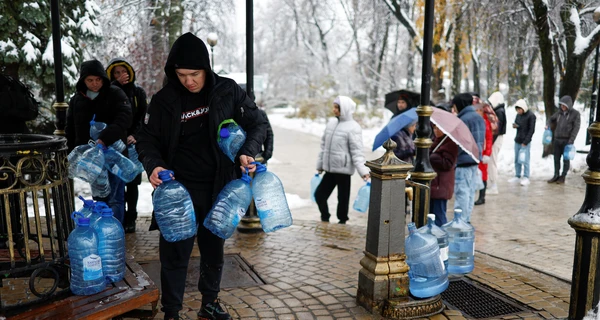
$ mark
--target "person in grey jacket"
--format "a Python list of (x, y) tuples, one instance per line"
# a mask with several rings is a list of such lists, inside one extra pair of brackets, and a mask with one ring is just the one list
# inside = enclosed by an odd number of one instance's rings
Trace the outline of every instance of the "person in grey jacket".
[(321, 215), (321, 221), (329, 222), (330, 215), (327, 200), (337, 185), (338, 191), (337, 217), (340, 224), (345, 224), (348, 219), (349, 200), (350, 196), (351, 176), (357, 170), (364, 180), (368, 180), (370, 176), (368, 168), (364, 165), (365, 159), (363, 152), (362, 135), (362, 130), (359, 124), (353, 119), (352, 114), (356, 106), (350, 97), (338, 96), (334, 101), (334, 106), (333, 110), (335, 117), (328, 122), (322, 140), (316, 168), (319, 173), (326, 172), (314, 195)]
[(573, 108), (573, 101), (571, 97), (567, 95), (560, 98), (559, 110), (548, 119), (548, 123), (546, 128), (550, 127), (550, 123), (554, 122), (556, 123), (556, 127), (553, 133), (553, 144), (554, 166), (554, 176), (546, 182), (551, 183), (564, 184), (566, 176), (570, 167), (570, 161), (566, 159), (563, 159), (563, 170), (561, 175), (559, 177), (560, 167), (560, 160), (563, 155), (565, 147), (573, 144), (577, 136), (580, 126), (581, 117), (579, 112)]

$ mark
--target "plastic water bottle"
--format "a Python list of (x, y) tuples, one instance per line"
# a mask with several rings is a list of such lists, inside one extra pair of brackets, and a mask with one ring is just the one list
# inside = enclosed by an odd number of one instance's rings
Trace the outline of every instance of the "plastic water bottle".
[(219, 135), (217, 141), (220, 148), (229, 159), (233, 162), (235, 162), (236, 155), (244, 143), (246, 138), (246, 133), (236, 122), (231, 119), (227, 119), (219, 125)]
[(441, 228), (436, 225), (434, 221), (435, 221), (435, 214), (428, 214), (428, 224), (422, 227), (417, 230), (418, 232), (423, 233), (430, 234), (436, 237), (438, 244), (442, 261), (443, 261), (445, 270), (449, 269), (448, 268), (448, 260), (449, 244), (449, 240), (448, 233)]
[(229, 182), (219, 193), (216, 201), (204, 220), (203, 225), (214, 234), (224, 239), (230, 238), (241, 219), (245, 214), (252, 200), (252, 191), (250, 185), (252, 180), (250, 176), (244, 172), (241, 178)]
[(405, 241), (406, 262), (409, 267), (409, 290), (412, 295), (419, 298), (425, 298), (434, 296), (441, 293), (448, 288), (448, 274), (441, 259), (437, 238), (430, 234), (417, 232), (415, 224), (411, 222), (408, 225), (409, 234)]
[(125, 235), (124, 230), (121, 224), (113, 215), (112, 209), (104, 207), (101, 211), (101, 217), (92, 226), (98, 237), (98, 253), (102, 260), (102, 270), (107, 283), (119, 282), (123, 279), (125, 272)]
[(256, 170), (252, 186), (252, 192), (255, 204), (262, 227), (265, 232), (272, 232), (289, 226), (293, 224), (291, 213), (286, 198), (283, 186), (279, 178), (273, 173), (268, 171), (266, 166), (255, 161), (256, 166)]
[(543, 134), (543, 143), (544, 145), (548, 145), (552, 143), (552, 131), (550, 129), (546, 129)]
[(92, 215), (92, 211), (95, 204), (94, 200), (87, 200), (80, 195), (80, 196), (77, 197), (83, 202), (83, 206), (77, 211), (80, 213), (86, 218), (88, 218)]
[(124, 142), (120, 139), (119, 139), (113, 143), (110, 147), (111, 147), (120, 153), (122, 153), (126, 148), (126, 146)]
[(353, 209), (359, 212), (363, 213), (367, 211), (369, 206), (370, 199), (371, 183), (367, 181), (366, 185), (362, 186), (358, 191), (358, 195), (353, 204)]
[(567, 161), (574, 160), (575, 154), (576, 153), (575, 148), (573, 144), (569, 144), (565, 146), (565, 147), (563, 155), (564, 160), (569, 160)]
[(105, 165), (103, 166), (110, 172), (118, 177), (122, 180), (126, 182), (130, 182), (138, 175), (138, 171), (134, 163), (126, 157), (112, 147), (104, 148)]
[(462, 219), (462, 210), (457, 208), (454, 212), (454, 219), (443, 225), (442, 229), (448, 233), (449, 246), (448, 259), (448, 272), (451, 274), (466, 274), (471, 272), (474, 267), (474, 243), (475, 233), (473, 227)]
[(103, 146), (98, 144), (84, 152), (78, 162), (74, 174), (74, 176), (86, 182), (91, 183), (96, 180), (96, 179), (101, 172), (104, 166), (105, 160), (104, 154), (102, 150)]
[(71, 179), (75, 178), (76, 169), (79, 161), (85, 151), (89, 150), (92, 146), (88, 144), (84, 144), (86, 145), (81, 145), (74, 148), (69, 154), (67, 158), (68, 160), (69, 165), (68, 170), (68, 175)]
[(90, 217), (90, 225), (92, 226), (101, 218), (102, 212), (105, 209), (110, 208), (105, 202), (101, 201), (97, 201), (92, 209), (92, 213)]
[(310, 184), (310, 196), (312, 201), (315, 202), (316, 202), (315, 196), (315, 192), (320, 183), (322, 179), (322, 178), (318, 173), (314, 173), (316, 174), (312, 177)]
[(194, 236), (197, 230), (196, 218), (192, 200), (186, 188), (180, 183), (172, 178), (173, 171), (169, 170), (163, 170), (157, 174), (163, 182), (155, 189), (152, 201), (153, 203), (155, 218), (161, 233), (167, 242), (174, 242), (184, 240)]
[[(90, 295), (95, 294), (103, 290), (106, 286), (106, 282), (103, 274), (101, 257), (98, 252), (98, 237), (94, 230), (90, 227), (90, 219), (84, 217), (78, 212), (73, 212), (72, 216), (76, 223), (76, 228), (69, 234), (68, 241), (68, 253), (70, 261), (71, 276), (70, 279), (70, 288), (74, 295)], [(80, 219), (75, 217), (80, 215)]]
[(138, 173), (139, 174), (143, 172), (144, 170), (142, 163), (139, 160), (139, 156), (136, 149), (134, 144), (131, 144), (127, 146), (128, 154), (129, 159), (133, 162), (137, 169)]
[(107, 197), (110, 195), (111, 189), (110, 184), (108, 178), (108, 173), (106, 169), (103, 169), (99, 175), (98, 176), (96, 180), (91, 183), (90, 184), (93, 198), (94, 197), (98, 197), (102, 198)]
[(524, 148), (520, 148), (518, 154), (518, 158), (517, 162), (520, 164), (525, 164), (526, 160), (526, 150)]
[(96, 142), (99, 138), (100, 133), (107, 127), (107, 124), (102, 122), (96, 122), (95, 119), (96, 115), (94, 114), (92, 119), (90, 122), (90, 137)]

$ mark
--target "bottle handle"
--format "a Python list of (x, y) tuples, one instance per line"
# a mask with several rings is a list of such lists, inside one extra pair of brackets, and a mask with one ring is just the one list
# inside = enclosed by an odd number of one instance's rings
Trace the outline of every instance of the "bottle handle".
[[(77, 211), (73, 211), (71, 214), (71, 218), (75, 221), (76, 226), (79, 226), (78, 220), (80, 219), (78, 218), (85, 218), (85, 216), (81, 213)], [(77, 217), (78, 216), (80, 217)]]

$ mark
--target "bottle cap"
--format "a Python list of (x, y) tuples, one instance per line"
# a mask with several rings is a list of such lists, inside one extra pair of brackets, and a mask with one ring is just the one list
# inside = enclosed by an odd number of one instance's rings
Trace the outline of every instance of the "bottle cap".
[(173, 179), (171, 176), (172, 175), (174, 175), (173, 171), (169, 170), (163, 170), (158, 173), (159, 180), (160, 179), (164, 182), (169, 181)]
[(83, 207), (86, 208), (92, 208), (94, 205), (94, 201), (92, 200), (88, 200), (84, 199), (80, 194), (79, 198), (83, 203)]
[(107, 208), (103, 208), (101, 211), (101, 216), (104, 217), (109, 217), (114, 215), (114, 213), (112, 209), (108, 207)]
[(85, 227), (90, 225), (90, 218), (86, 218), (84, 217), (82, 218), (78, 218), (77, 223), (80, 227), (81, 226)]
[(267, 167), (263, 164), (257, 161), (251, 163), (256, 165), (256, 171), (254, 172), (258, 173), (267, 171)]
[(92, 210), (94, 211), (92, 212), (100, 213), (104, 208), (108, 208), (108, 206), (105, 202), (99, 201), (97, 201), (94, 206)]
[(366, 184), (367, 186), (371, 186), (371, 182), (369, 180)]
[(222, 128), (219, 133), (221, 138), (228, 138), (230, 135), (230, 131), (226, 128)]
[(90, 122), (89, 121), (90, 126), (94, 126), (95, 122), (95, 120), (96, 114), (94, 114)]

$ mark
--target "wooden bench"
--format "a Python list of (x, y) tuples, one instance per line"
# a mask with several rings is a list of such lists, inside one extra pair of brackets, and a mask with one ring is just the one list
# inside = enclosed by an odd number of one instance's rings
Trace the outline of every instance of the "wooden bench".
[[(34, 319), (95, 319), (106, 319), (126, 317), (130, 318), (151, 319), (156, 315), (159, 296), (159, 290), (142, 268), (129, 256), (126, 262), (126, 272), (123, 280), (94, 295), (86, 296), (79, 296), (71, 295), (63, 299), (32, 307), (14, 316), (8, 318), (9, 320)], [(151, 309), (145, 310), (138, 309), (151, 304)]]

